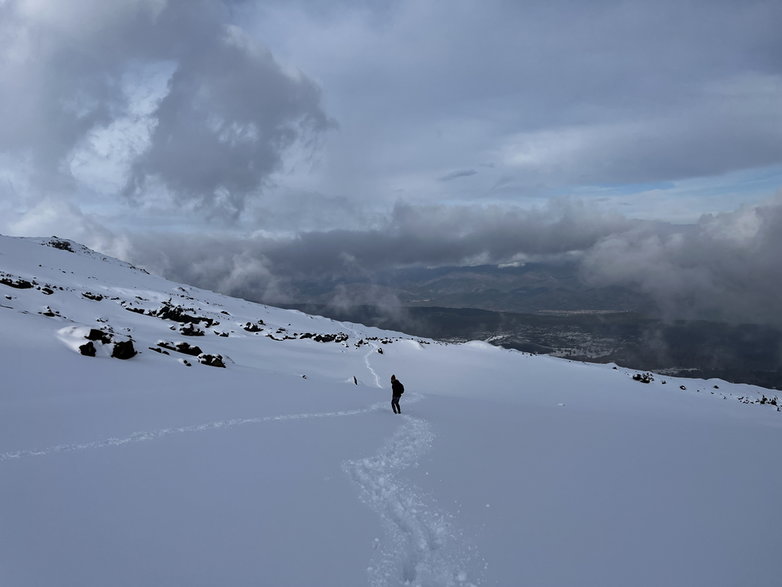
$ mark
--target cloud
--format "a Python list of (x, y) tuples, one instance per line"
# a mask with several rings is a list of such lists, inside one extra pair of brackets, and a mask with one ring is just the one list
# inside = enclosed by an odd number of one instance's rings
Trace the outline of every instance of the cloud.
[(457, 170), (447, 173), (439, 178), (438, 179), (445, 182), (457, 179), (471, 176), (476, 175), (478, 171), (471, 169), (464, 169), (462, 170)]
[(765, 322), (782, 325), (782, 265), (779, 261), (778, 251), (782, 250), (782, 193), (763, 205), (744, 206), (735, 212), (703, 216), (696, 224), (683, 226), (665, 225), (661, 231), (657, 225), (639, 225), (629, 230), (607, 236), (588, 251), (583, 261), (584, 276), (592, 285), (619, 285), (633, 288), (651, 296), (665, 314), (671, 317), (725, 319), (732, 321)]
[(400, 205), (377, 227), (364, 230), (315, 231), (284, 237), (255, 236), (251, 238), (145, 235), (132, 242), (132, 261), (175, 279), (238, 296), (273, 303), (303, 302), (335, 295), (334, 303), (386, 303), (395, 308), (399, 304), (384, 287), (380, 276), (390, 269), (403, 267), (571, 261), (579, 262), (585, 287), (621, 286), (652, 297), (665, 317), (782, 324), (782, 270), (777, 251), (782, 250), (782, 194), (760, 206), (746, 206), (732, 213), (704, 216), (695, 224), (686, 225), (634, 220), (594, 210), (579, 202), (561, 201), (533, 210), (501, 206), (457, 206), (421, 207)]
[(332, 124), (322, 110), (319, 86), (300, 73), (284, 70), (268, 50), (231, 23), (233, 3), (202, 0), (75, 0), (66, 4), (52, 0), (10, 0), (0, 5), (0, 81), (0, 124), (4, 130), (0, 139), (0, 151), (30, 165), (37, 192), (59, 197), (77, 192), (83, 200), (94, 191), (115, 198), (120, 191), (142, 204), (169, 202), (173, 206), (234, 219), (271, 179), (289, 149), (315, 141)]

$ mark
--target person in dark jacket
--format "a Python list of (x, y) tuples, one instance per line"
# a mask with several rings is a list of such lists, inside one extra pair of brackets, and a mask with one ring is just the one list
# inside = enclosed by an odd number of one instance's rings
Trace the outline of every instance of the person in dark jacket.
[(399, 403), (401, 396), (404, 392), (404, 387), (402, 383), (393, 375), (391, 377), (392, 399), (391, 403), (392, 409), (395, 414), (401, 414), (401, 409)]

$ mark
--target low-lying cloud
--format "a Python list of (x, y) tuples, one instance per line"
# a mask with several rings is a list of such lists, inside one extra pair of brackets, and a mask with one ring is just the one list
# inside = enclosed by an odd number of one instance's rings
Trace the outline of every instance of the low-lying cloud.
[[(620, 285), (648, 296), (656, 302), (665, 318), (700, 318), (782, 324), (782, 267), (775, 251), (782, 250), (782, 195), (761, 206), (745, 207), (729, 214), (707, 215), (694, 225), (645, 222), (590, 211), (582, 204), (567, 201), (533, 211), (502, 207), (397, 206), (381, 226), (370, 229), (309, 232), (285, 238), (222, 239), (214, 237), (190, 237), (176, 246), (170, 236), (146, 237), (132, 244), (134, 260), (169, 277), (238, 296), (275, 303), (307, 302), (301, 284), (329, 285), (339, 292), (339, 304), (347, 304), (350, 290), (338, 284), (357, 283), (354, 303), (366, 303), (368, 289), (382, 272), (399, 267), (519, 263), (534, 261), (576, 260), (580, 265), (585, 287)], [(379, 299), (393, 305), (382, 288), (374, 289)]]

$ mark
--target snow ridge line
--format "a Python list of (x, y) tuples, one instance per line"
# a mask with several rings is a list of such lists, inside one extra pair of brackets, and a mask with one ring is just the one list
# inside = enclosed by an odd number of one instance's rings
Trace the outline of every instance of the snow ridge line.
[(343, 469), (359, 488), (361, 500), (380, 516), (386, 536), (385, 543), (375, 538), (377, 551), (368, 570), (369, 587), (389, 587), (399, 585), (415, 587), (475, 587), (475, 583), (469, 581), (466, 569), (476, 552), (466, 544), (462, 535), (451, 522), (452, 516), (439, 510), (423, 492), (400, 478), (399, 473), (408, 468), (417, 466), (421, 456), (430, 450), (435, 436), (429, 423), (422, 419), (403, 415), (403, 424), (375, 456), (343, 462)]
[(374, 404), (366, 408), (318, 413), (285, 414), (281, 415), (251, 418), (240, 418), (217, 421), (194, 425), (146, 431), (135, 432), (125, 437), (114, 437), (96, 441), (88, 442), (57, 445), (41, 449), (23, 450), (0, 453), (0, 462), (19, 459), (86, 450), (96, 449), (161, 439), (171, 435), (204, 431), (226, 429), (244, 425), (306, 419), (352, 416), (379, 410), (386, 407), (386, 402)]

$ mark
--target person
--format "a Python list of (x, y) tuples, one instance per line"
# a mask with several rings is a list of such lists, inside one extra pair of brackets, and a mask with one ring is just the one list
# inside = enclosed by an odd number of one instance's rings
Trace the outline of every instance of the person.
[(399, 401), (401, 396), (404, 392), (404, 387), (402, 383), (393, 375), (391, 377), (392, 399), (391, 405), (392, 409), (395, 414), (401, 414), (401, 409), (399, 405)]

